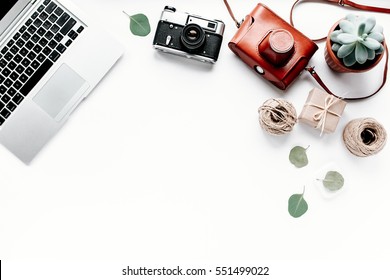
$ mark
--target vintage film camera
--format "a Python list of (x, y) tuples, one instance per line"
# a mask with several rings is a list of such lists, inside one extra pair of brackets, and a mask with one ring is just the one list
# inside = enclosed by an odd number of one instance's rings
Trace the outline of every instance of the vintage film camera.
[(194, 59), (202, 62), (215, 63), (218, 58), (222, 42), (225, 25), (221, 20), (211, 20), (203, 18), (199, 16), (193, 15), (186, 13), (176, 12), (175, 7), (166, 6), (163, 11), (159, 22), (157, 28), (153, 44), (155, 48), (161, 51)]
[(283, 90), (287, 88), (297, 77), (307, 65), (309, 61), (319, 47), (316, 44), (277, 15), (263, 4), (258, 4), (255, 8), (245, 19), (237, 32), (228, 45), (232, 51), (254, 70), (277, 87)]

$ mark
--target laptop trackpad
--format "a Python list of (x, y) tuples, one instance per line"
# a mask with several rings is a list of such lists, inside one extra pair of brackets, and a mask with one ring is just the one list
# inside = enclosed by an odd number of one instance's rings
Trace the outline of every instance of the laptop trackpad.
[(88, 89), (89, 85), (84, 79), (66, 64), (62, 64), (49, 80), (33, 98), (33, 101), (43, 109), (48, 114), (57, 121), (61, 121), (77, 104), (85, 91)]

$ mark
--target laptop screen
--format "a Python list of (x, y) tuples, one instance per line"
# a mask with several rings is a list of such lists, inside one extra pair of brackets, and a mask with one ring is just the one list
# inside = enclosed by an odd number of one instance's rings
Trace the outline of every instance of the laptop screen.
[(0, 16), (0, 20), (4, 17), (15, 4), (18, 1), (16, 0), (0, 0), (2, 1), (1, 5)]

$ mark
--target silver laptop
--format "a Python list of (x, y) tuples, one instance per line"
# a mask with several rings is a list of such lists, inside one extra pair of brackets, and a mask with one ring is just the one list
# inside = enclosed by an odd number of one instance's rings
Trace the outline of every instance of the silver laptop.
[(84, 15), (69, 0), (1, 0), (0, 19), (0, 142), (25, 163), (29, 163), (42, 148), (63, 125), (76, 107), (91, 91), (123, 53), (123, 48)]

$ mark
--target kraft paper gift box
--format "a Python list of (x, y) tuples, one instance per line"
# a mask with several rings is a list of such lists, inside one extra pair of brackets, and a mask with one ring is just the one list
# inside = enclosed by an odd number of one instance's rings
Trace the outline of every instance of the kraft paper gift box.
[(335, 131), (337, 125), (347, 103), (341, 99), (331, 95), (324, 91), (317, 88), (313, 88), (310, 92), (307, 99), (305, 104), (299, 117), (299, 121), (307, 124), (315, 128), (320, 130), (322, 135), (323, 132), (327, 133), (331, 133)]

